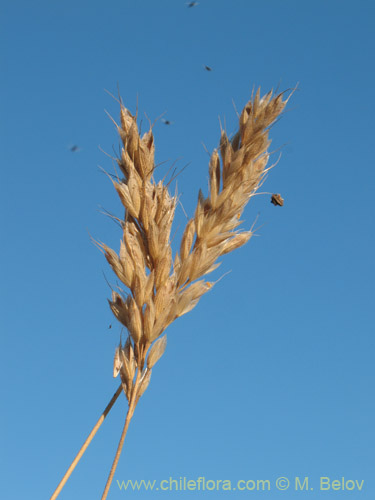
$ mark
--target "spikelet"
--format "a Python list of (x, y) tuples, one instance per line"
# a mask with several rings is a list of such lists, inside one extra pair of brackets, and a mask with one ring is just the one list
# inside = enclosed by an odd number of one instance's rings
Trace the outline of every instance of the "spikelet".
[(138, 399), (141, 397), (147, 388), (150, 382), (152, 370), (151, 369), (147, 369), (141, 379), (139, 386), (138, 393), (137, 392)]
[(164, 353), (166, 348), (167, 341), (167, 337), (165, 334), (164, 336), (155, 341), (150, 350), (147, 359), (147, 368), (150, 369), (155, 365)]
[(182, 260), (186, 259), (191, 249), (195, 234), (195, 223), (194, 219), (191, 219), (186, 226), (182, 237), (180, 248), (180, 252), (181, 260)]
[(113, 373), (113, 377), (116, 378), (120, 372), (120, 370), (122, 366), (122, 362), (120, 354), (120, 352), (122, 352), (121, 346), (121, 342), (120, 345), (116, 348), (114, 358)]

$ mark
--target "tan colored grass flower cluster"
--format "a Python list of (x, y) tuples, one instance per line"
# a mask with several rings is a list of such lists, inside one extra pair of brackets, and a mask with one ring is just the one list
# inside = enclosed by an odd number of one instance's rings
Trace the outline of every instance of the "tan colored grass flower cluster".
[(137, 116), (133, 116), (121, 103), (121, 123), (117, 128), (123, 144), (121, 158), (117, 161), (123, 177), (112, 182), (125, 209), (125, 215), (121, 223), (123, 231), (119, 255), (103, 243), (99, 243), (111, 267), (119, 279), (129, 290), (129, 294), (113, 292), (110, 306), (115, 316), (129, 332), (125, 345), (116, 349), (114, 361), (114, 376), (120, 375), (123, 390), (129, 403), (125, 424), (117, 451), (102, 498), (106, 498), (115, 472), (129, 423), (139, 399), (148, 387), (153, 367), (163, 354), (166, 347), (166, 336), (161, 336), (167, 327), (177, 318), (193, 309), (201, 298), (213, 286), (203, 277), (218, 267), (218, 259), (246, 243), (252, 235), (251, 231), (239, 232), (240, 218), (247, 203), (259, 188), (268, 169), (269, 128), (283, 111), (287, 101), (283, 99), (283, 94), (273, 95), (272, 91), (261, 98), (259, 89), (255, 96), (247, 103), (239, 117), (239, 129), (232, 139), (222, 130), (219, 148), (212, 153), (209, 164), (209, 194), (206, 198), (200, 190), (194, 216), (186, 225), (182, 238), (179, 252), (173, 258), (170, 237), (177, 200), (162, 182), (156, 183), (153, 177), (155, 166), (155, 149), (152, 128), (141, 137), (137, 125)]
[[(122, 223), (123, 231), (119, 255), (104, 244), (100, 244), (110, 265), (119, 279), (131, 292), (126, 296), (113, 291), (110, 306), (115, 316), (127, 329), (130, 335), (124, 347), (116, 349), (114, 374), (120, 373), (126, 398), (130, 401), (135, 390), (137, 400), (143, 394), (150, 380), (152, 368), (162, 355), (166, 345), (166, 337), (159, 338), (170, 323), (195, 307), (199, 300), (214, 284), (202, 278), (219, 266), (218, 259), (246, 243), (252, 235), (252, 231), (238, 232), (240, 217), (249, 199), (255, 194), (267, 171), (269, 139), (268, 132), (270, 126), (284, 109), (286, 102), (281, 94), (273, 96), (271, 91), (261, 99), (259, 89), (254, 98), (247, 103), (239, 117), (239, 130), (230, 141), (222, 129), (219, 148), (212, 153), (209, 164), (209, 194), (206, 198), (200, 190), (194, 217), (188, 221), (183, 234), (179, 252), (173, 258), (170, 240), (170, 234), (176, 206), (176, 197), (170, 195), (166, 186), (161, 182), (156, 183), (153, 177), (155, 166), (154, 156), (155, 150), (152, 129), (140, 137), (136, 118), (121, 104), (121, 124), (118, 129), (123, 145), (121, 157), (117, 162), (124, 177), (113, 182), (125, 210), (125, 217)], [(136, 385), (133, 380), (138, 369), (141, 374)]]
[[(212, 153), (209, 164), (209, 194), (206, 198), (200, 190), (194, 217), (186, 224), (178, 253), (173, 256), (170, 238), (177, 200), (162, 182), (156, 183), (153, 176), (155, 168), (155, 149), (152, 128), (141, 137), (137, 124), (137, 116), (133, 116), (121, 103), (121, 122), (118, 129), (123, 144), (121, 158), (117, 161), (123, 177), (112, 181), (126, 212), (121, 223), (123, 233), (118, 254), (103, 243), (98, 243), (114, 272), (129, 292), (113, 292), (109, 304), (115, 316), (130, 333), (124, 346), (120, 343), (115, 352), (113, 372), (115, 377), (120, 374), (121, 384), (104, 411), (50, 499), (55, 500), (122, 390), (126, 395), (129, 405), (119, 444), (102, 497), (106, 500), (119, 459), (129, 424), (139, 399), (148, 387), (153, 367), (165, 352), (167, 335), (161, 336), (166, 328), (177, 318), (193, 309), (201, 298), (214, 284), (203, 278), (219, 266), (218, 259), (246, 243), (252, 235), (252, 231), (239, 232), (240, 218), (247, 203), (260, 186), (268, 169), (269, 128), (281, 114), (287, 101), (282, 94), (275, 95), (271, 92), (261, 98), (259, 89), (244, 108), (239, 118), (239, 129), (231, 140), (222, 129), (219, 148)], [(282, 205), (280, 196), (277, 204)]]

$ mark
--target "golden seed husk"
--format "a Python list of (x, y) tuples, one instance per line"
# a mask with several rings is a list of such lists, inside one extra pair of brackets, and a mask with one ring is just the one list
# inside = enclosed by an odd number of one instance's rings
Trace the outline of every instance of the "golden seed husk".
[(112, 311), (116, 318), (126, 327), (128, 327), (130, 323), (129, 319), (128, 308), (128, 303), (123, 301), (121, 297), (118, 293), (113, 291), (112, 294), (112, 301), (108, 301)]
[(130, 323), (130, 333), (136, 345), (141, 339), (142, 335), (142, 319), (140, 311), (134, 299), (132, 299), (130, 305), (129, 311)]
[(125, 353), (123, 349), (120, 352), (122, 364), (121, 367), (121, 375), (127, 386), (129, 388), (132, 384), (133, 378), (135, 373), (133, 369), (131, 361), (127, 358)]
[(139, 399), (144, 393), (148, 386), (150, 382), (152, 370), (151, 369), (147, 369), (144, 375), (141, 380), (138, 392), (137, 395)]
[(167, 337), (165, 334), (164, 336), (156, 340), (151, 347), (151, 348), (148, 355), (147, 362), (147, 368), (150, 369), (154, 366), (164, 353), (166, 348), (167, 342)]
[(120, 355), (121, 349), (121, 345), (117, 347), (115, 351), (113, 367), (113, 376), (115, 379), (118, 375), (122, 366), (122, 361)]
[(182, 260), (186, 259), (191, 249), (194, 238), (195, 232), (195, 223), (194, 219), (191, 219), (187, 224), (184, 231), (181, 242), (180, 248), (180, 252), (181, 260)]
[(155, 306), (152, 300), (149, 300), (147, 304), (146, 305), (144, 313), (144, 335), (145, 339), (147, 342), (151, 342), (153, 331), (154, 324), (155, 320)]
[(250, 231), (246, 232), (244, 232), (236, 235), (228, 241), (225, 243), (224, 248), (220, 255), (222, 255), (226, 254), (240, 247), (249, 241), (253, 233)]

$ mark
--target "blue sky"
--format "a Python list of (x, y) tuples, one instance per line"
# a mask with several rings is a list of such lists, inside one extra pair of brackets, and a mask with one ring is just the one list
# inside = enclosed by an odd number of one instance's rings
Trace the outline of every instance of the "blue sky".
[[(374, 189), (373, 90), (375, 74), (371, 56), (374, 52), (374, 2), (265, 0), (260, 2), (205, 0), (189, 10), (183, 0), (28, 1), (1, 2), (1, 261), (1, 370), (3, 410), (1, 417), (1, 497), (8, 500), (49, 498), (76, 452), (118, 386), (112, 375), (112, 361), (120, 330), (107, 305), (110, 292), (102, 274), (114, 280), (103, 257), (90, 240), (89, 234), (118, 249), (120, 229), (100, 213), (100, 206), (121, 215), (120, 205), (112, 186), (97, 166), (112, 171), (112, 162), (101, 150), (111, 153), (120, 144), (106, 111), (117, 120), (119, 106), (104, 90), (117, 94), (117, 84), (126, 105), (134, 112), (137, 104), (143, 129), (161, 114), (173, 124), (156, 123), (154, 130), (160, 176), (176, 161), (179, 168), (189, 164), (178, 178), (178, 188), (185, 211), (192, 215), (200, 186), (207, 193), (208, 153), (219, 144), (219, 116), (229, 133), (236, 131), (236, 112), (249, 100), (253, 87), (289, 89), (299, 84), (282, 119), (270, 130), (276, 165), (262, 190), (281, 193), (286, 200), (283, 208), (271, 206), (268, 195), (253, 198), (244, 213), (244, 230), (257, 219), (257, 234), (248, 245), (227, 256), (213, 278), (227, 274), (192, 312), (169, 327), (167, 352), (154, 370), (151, 385), (135, 411), (115, 480), (155, 480), (204, 477), (213, 480), (270, 479), (271, 491), (262, 494), (272, 500), (286, 497), (374, 499), (374, 296)], [(100, 498), (116, 448), (126, 411), (125, 397), (118, 401), (59, 497), (65, 499)], [(122, 492), (114, 482), (109, 498), (194, 498), (262, 495), (256, 492)], [(365, 481), (361, 492), (319, 491), (319, 477)], [(275, 481), (279, 477), (309, 477), (311, 491), (277, 491)], [(177, 239), (186, 220), (180, 208), (176, 216)], [(74, 153), (68, 148), (76, 143), (81, 150)]]

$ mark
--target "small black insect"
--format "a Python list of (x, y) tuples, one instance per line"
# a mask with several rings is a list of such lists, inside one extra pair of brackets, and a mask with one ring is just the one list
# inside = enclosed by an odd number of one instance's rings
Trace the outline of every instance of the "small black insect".
[(162, 118), (162, 122), (166, 125), (170, 125), (173, 123), (169, 120), (165, 119)]
[(79, 150), (79, 149), (78, 145), (74, 145), (70, 147), (70, 151), (73, 152), (78, 152)]
[(276, 194), (272, 194), (271, 199), (271, 203), (276, 206), (283, 206), (284, 204), (284, 200), (281, 196), (280, 194), (274, 193)]
[(209, 72), (213, 71), (212, 70), (212, 68), (206, 65), (204, 65), (205, 70)]
[(186, 3), (187, 7), (189, 8), (196, 7), (194, 6), (198, 5), (199, 2), (193, 1)]

